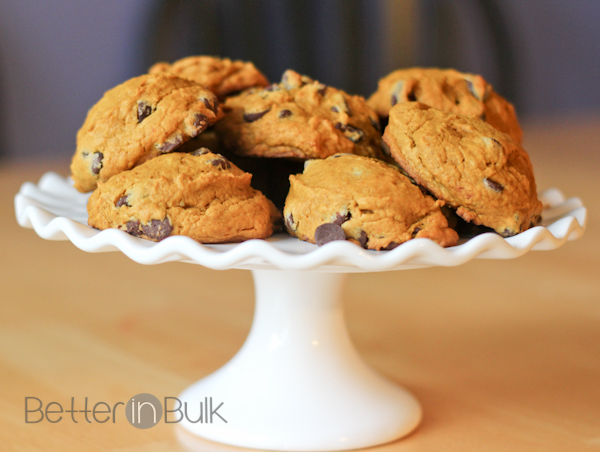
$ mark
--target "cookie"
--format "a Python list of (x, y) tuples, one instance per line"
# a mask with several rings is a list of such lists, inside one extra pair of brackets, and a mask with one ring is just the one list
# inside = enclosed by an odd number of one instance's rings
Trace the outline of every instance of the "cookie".
[(340, 154), (326, 159), (308, 160), (303, 174), (290, 177), (291, 187), (284, 207), (284, 223), (290, 234), (303, 240), (322, 245), (334, 240), (350, 240), (365, 248), (378, 250), (391, 249), (413, 238), (428, 238), (443, 246), (453, 246), (458, 240), (458, 234), (448, 227), (447, 220), (439, 209), (443, 203), (426, 195), (395, 167), (374, 159), (353, 155)]
[(181, 144), (198, 135), (221, 118), (223, 114), (216, 97), (213, 93), (194, 82), (168, 74), (156, 74), (137, 77), (129, 80), (105, 93), (98, 103), (91, 108), (83, 125), (77, 134), (77, 145), (71, 166), (72, 177), (78, 190), (84, 192), (93, 190), (99, 181), (105, 181), (117, 174), (154, 157), (177, 149)]
[(267, 86), (269, 83), (267, 79), (251, 62), (208, 56), (191, 56), (176, 61), (171, 64), (164, 62), (157, 63), (150, 68), (149, 74), (164, 73), (170, 73), (186, 79), (193, 80), (213, 92), (222, 100), (227, 96), (251, 87), (260, 86)]
[(185, 235), (203, 243), (215, 243), (238, 242), (250, 239), (266, 238), (273, 233), (273, 223), (278, 216), (273, 205), (261, 193), (250, 186), (251, 175), (240, 170), (222, 156), (212, 153), (206, 149), (201, 149), (191, 154), (175, 153), (161, 155), (138, 166), (131, 170), (122, 172), (105, 182), (100, 182), (88, 201), (89, 225), (98, 229), (117, 228), (137, 237), (158, 241), (173, 235)]
[(417, 102), (396, 104), (390, 111), (389, 123), (385, 130), (383, 139), (389, 147), (392, 156), (403, 170), (420, 185), (455, 209), (457, 214), (466, 221), (489, 227), (504, 236), (512, 236), (537, 224), (541, 215), (542, 205), (537, 196), (533, 170), (529, 157), (523, 148), (512, 139), (479, 118), (467, 117), (439, 110)]
[(283, 157), (303, 159), (324, 158), (337, 153), (349, 153), (371, 157), (386, 158), (381, 151), (381, 136), (377, 116), (366, 104), (364, 97), (347, 95), (342, 91), (325, 85), (288, 69), (283, 75), (281, 83), (272, 85), (264, 89), (252, 89), (227, 99), (224, 104), (225, 118), (215, 126), (224, 148), (243, 156), (266, 157)]
[(453, 69), (421, 68), (412, 68), (393, 71), (378, 82), (378, 89), (368, 100), (368, 104), (382, 118), (387, 118), (390, 108), (398, 103), (417, 101), (437, 109), (471, 117), (477, 117), (484, 120), (500, 131), (509, 135), (520, 145), (522, 138), (522, 132), (513, 105), (495, 92), (492, 87), (479, 75), (459, 72)]

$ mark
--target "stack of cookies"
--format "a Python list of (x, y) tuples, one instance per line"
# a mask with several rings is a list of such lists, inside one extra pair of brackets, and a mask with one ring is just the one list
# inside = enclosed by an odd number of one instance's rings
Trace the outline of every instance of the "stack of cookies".
[(117, 228), (144, 239), (159, 241), (171, 235), (187, 235), (202, 243), (225, 243), (268, 237), (280, 227), (281, 218), (290, 235), (320, 245), (336, 240), (348, 240), (368, 249), (389, 250), (413, 238), (428, 238), (443, 246), (455, 245), (465, 224), (511, 236), (538, 224), (541, 212), (530, 160), (520, 144), (522, 134), (512, 105), (496, 93), (482, 77), (450, 70), (416, 68), (396, 71), (380, 80), (378, 89), (369, 99), (349, 94), (288, 69), (279, 83), (271, 84), (252, 63), (202, 56), (153, 65), (148, 74), (134, 78), (108, 91), (90, 111), (77, 136), (77, 147), (71, 167), (75, 187), (82, 192), (95, 190), (88, 202), (89, 224), (99, 229)]

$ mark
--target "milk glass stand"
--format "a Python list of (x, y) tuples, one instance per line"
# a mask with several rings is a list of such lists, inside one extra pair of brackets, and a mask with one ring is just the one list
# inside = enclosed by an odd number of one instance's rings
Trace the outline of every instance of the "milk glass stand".
[(34, 229), (40, 237), (50, 240), (68, 240), (86, 252), (121, 251), (137, 263), (150, 264), (177, 261), (199, 264), (212, 269), (248, 269), (252, 271), (255, 285), (256, 305), (251, 331), (239, 352), (220, 369), (187, 388), (178, 398), (188, 405), (189, 419), (198, 419), (200, 402), (210, 397), (212, 408), (228, 422), (213, 414), (213, 423), (183, 421), (180, 425), (192, 433), (211, 440), (240, 447), (288, 451), (327, 451), (356, 449), (389, 442), (408, 434), (418, 426), (422, 415), (420, 404), (410, 393), (375, 372), (362, 361), (349, 338), (345, 323), (341, 295), (347, 273), (412, 269), (433, 266), (456, 266), (475, 258), (494, 259), (516, 258), (532, 250), (551, 250), (581, 236), (585, 228), (587, 212), (578, 198), (565, 199), (558, 189), (549, 189), (539, 195), (545, 206), (542, 225), (506, 239), (491, 233), (483, 234), (449, 248), (443, 248), (427, 239), (412, 240), (390, 251), (369, 251), (349, 242), (331, 242), (320, 248), (280, 233), (267, 240), (252, 240), (240, 244), (202, 245), (187, 237), (174, 236), (157, 243), (137, 238), (115, 229), (100, 231), (87, 226), (87, 194), (80, 194), (73, 188), (71, 179), (47, 172), (37, 184), (26, 182), (15, 197), (16, 217), (21, 226)]

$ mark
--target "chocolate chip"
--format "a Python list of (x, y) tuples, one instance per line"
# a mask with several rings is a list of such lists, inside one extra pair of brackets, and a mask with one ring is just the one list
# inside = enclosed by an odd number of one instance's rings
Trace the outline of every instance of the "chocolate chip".
[(355, 127), (350, 125), (346, 125), (344, 133), (346, 137), (347, 138), (355, 143), (357, 143), (361, 141), (364, 135), (363, 131)]
[(339, 111), (338, 107), (336, 106), (332, 106), (331, 108), (331, 112), (332, 111), (336, 113), (340, 112)]
[(351, 153), (339, 153), (334, 155), (327, 158), (332, 159), (334, 159), (339, 158), (343, 156), (351, 155), (355, 155)]
[(126, 230), (127, 233), (134, 236), (139, 237), (143, 234), (142, 233), (140, 229), (140, 224), (139, 220), (130, 220), (125, 224)]
[(201, 156), (207, 154), (211, 152), (210, 150), (204, 147), (202, 147), (190, 153), (192, 155), (197, 156)]
[(117, 201), (115, 205), (118, 208), (123, 206), (132, 207), (128, 204), (128, 200), (129, 196), (127, 195), (122, 195)]
[(173, 136), (172, 141), (167, 141), (157, 148), (159, 149), (161, 153), (167, 153), (178, 147), (182, 142), (182, 137), (178, 135), (174, 137)]
[(292, 112), (290, 110), (284, 109), (285, 110), (281, 110), (279, 114), (279, 118), (284, 118), (288, 117), (292, 115)]
[(221, 158), (210, 160), (209, 162), (214, 166), (222, 170), (228, 169), (231, 168), (231, 164), (225, 157), (221, 156), (219, 157)]
[(214, 101), (210, 101), (212, 100), (208, 98), (203, 98), (202, 100), (207, 108), (217, 114), (218, 110), (219, 103), (217, 99), (214, 99)]
[(393, 94), (391, 97), (391, 105), (393, 106), (397, 104), (398, 102), (398, 98), (396, 94)]
[(332, 241), (341, 240), (346, 240), (346, 236), (341, 226), (333, 223), (326, 223), (317, 227), (315, 231), (315, 241), (318, 246), (322, 246), (327, 243)]
[(270, 107), (268, 110), (260, 112), (254, 113), (246, 113), (242, 116), (246, 122), (253, 122), (258, 120), (261, 118), (270, 111)]
[(500, 235), (504, 237), (510, 237), (516, 235), (516, 233), (507, 228), (505, 228), (505, 229)]
[(369, 117), (369, 119), (373, 128), (379, 132), (381, 131), (381, 127), (379, 121), (377, 121)]
[(480, 117), (481, 120), (486, 121), (486, 113), (484, 112)]
[(412, 90), (407, 96), (408, 101), (412, 102), (417, 101), (417, 99), (415, 94)]
[(103, 166), (103, 160), (104, 156), (103, 153), (99, 152), (95, 152), (94, 154), (93, 152), (93, 158), (91, 166), (91, 172), (96, 175), (98, 175), (100, 171)]
[(148, 225), (141, 225), (143, 233), (148, 239), (153, 240), (160, 241), (167, 237), (171, 234), (172, 230), (172, 226), (168, 218), (166, 218), (163, 220), (152, 219)]
[(347, 221), (351, 219), (352, 216), (350, 212), (348, 212), (344, 215), (342, 215), (338, 212), (336, 212), (336, 218), (333, 222), (333, 224), (340, 225)]
[(293, 214), (291, 213), (285, 217), (285, 224), (288, 229), (294, 231), (297, 229), (294, 227), (294, 223)]
[(384, 250), (392, 250), (399, 246), (400, 244), (393, 241), (392, 240), (389, 244), (382, 248)]
[(413, 230), (412, 235), (413, 238), (417, 236), (417, 235), (421, 230), (421, 228), (417, 227)]
[(193, 125), (198, 129), (191, 134), (189, 134), (193, 137), (197, 136), (198, 134), (202, 132), (208, 127), (209, 123), (208, 118), (203, 114), (198, 114), (200, 113), (196, 114), (195, 113)]
[(505, 187), (500, 184), (490, 179), (486, 178), (484, 178), (484, 183), (487, 187), (496, 192), (501, 193)]
[(465, 79), (466, 84), (468, 89), (475, 98), (479, 100), (479, 97), (475, 91), (474, 86), (471, 80), (467, 79)]
[(335, 128), (342, 131), (342, 132), (346, 130), (346, 126), (343, 124), (339, 122), (334, 125)]
[(326, 92), (328, 87), (325, 85), (318, 85), (318, 88), (317, 93), (321, 95), (322, 96), (324, 96)]
[(383, 152), (385, 155), (389, 156), (391, 155), (391, 151), (389, 147), (385, 141), (382, 141), (381, 144), (381, 148)]
[(138, 101), (137, 106), (137, 113), (138, 123), (140, 123), (147, 117), (152, 113), (152, 108), (150, 105), (143, 101)]
[(358, 240), (361, 247), (366, 248), (369, 240), (367, 234), (364, 230), (361, 230), (361, 232)]
[(360, 210), (361, 214), (372, 214), (375, 212), (372, 210)]

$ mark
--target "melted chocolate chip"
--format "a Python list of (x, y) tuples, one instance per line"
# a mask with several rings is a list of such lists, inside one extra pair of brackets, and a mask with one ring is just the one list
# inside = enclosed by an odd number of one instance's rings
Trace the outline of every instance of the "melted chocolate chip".
[(336, 218), (333, 222), (333, 224), (340, 225), (347, 221), (351, 219), (352, 216), (350, 212), (348, 212), (344, 215), (342, 215), (338, 212), (336, 212)]
[(293, 214), (291, 213), (285, 217), (285, 224), (288, 229), (293, 231), (297, 230), (294, 227), (294, 223)]
[(182, 137), (178, 135), (174, 137), (173, 136), (172, 141), (167, 141), (157, 148), (159, 149), (161, 153), (167, 153), (178, 147), (182, 142)]
[(332, 241), (341, 240), (346, 240), (345, 234), (341, 226), (333, 223), (326, 223), (317, 227), (315, 231), (315, 241), (318, 246), (322, 246), (327, 243)]
[(243, 115), (243, 119), (247, 122), (253, 122), (258, 120), (261, 118), (271, 110), (269, 109), (264, 111), (255, 113), (246, 113)]
[(383, 152), (385, 155), (389, 156), (391, 155), (391, 151), (389, 147), (385, 141), (382, 141), (381, 144), (381, 148)]
[(340, 112), (339, 111), (338, 107), (336, 106), (332, 106), (331, 108), (331, 112), (332, 111), (336, 113)]
[(210, 150), (206, 148), (202, 147), (190, 153), (192, 155), (197, 156), (201, 156), (210, 153)]
[(103, 166), (103, 162), (104, 154), (100, 152), (96, 152), (93, 154), (93, 158), (91, 166), (91, 172), (96, 175), (98, 175), (100, 171)]
[(393, 106), (397, 104), (398, 102), (398, 98), (396, 94), (393, 94), (391, 97), (391, 105)]
[(413, 238), (417, 236), (417, 235), (421, 230), (421, 228), (417, 227), (413, 230), (412, 236)]
[(150, 105), (143, 101), (138, 101), (137, 106), (137, 113), (138, 123), (140, 123), (147, 117), (152, 113), (152, 108)]
[(367, 248), (368, 241), (369, 241), (367, 233), (363, 230), (362, 229), (358, 240), (361, 247), (366, 248)]
[(339, 122), (335, 124), (334, 127), (339, 130), (344, 131), (346, 130), (346, 126), (343, 124)]
[(289, 117), (293, 114), (292, 113), (290, 110), (284, 109), (285, 110), (281, 110), (279, 114), (279, 118), (284, 118)]
[(345, 131), (345, 137), (352, 141), (352, 142), (357, 143), (361, 141), (364, 135), (363, 131), (355, 127), (350, 125), (346, 125), (345, 128), (344, 133)]
[(123, 206), (132, 207), (128, 204), (128, 200), (129, 196), (127, 195), (122, 195), (117, 201), (115, 205), (118, 208)]
[(217, 114), (218, 110), (219, 103), (217, 99), (214, 99), (214, 101), (210, 101), (212, 100), (208, 98), (203, 98), (202, 100), (207, 108)]
[(125, 224), (126, 230), (127, 233), (134, 236), (139, 237), (142, 235), (142, 231), (140, 229), (140, 224), (139, 220), (130, 220)]
[(400, 244), (393, 241), (391, 241), (388, 245), (382, 248), (384, 250), (392, 250), (399, 246)]
[(475, 98), (479, 100), (479, 98), (476, 92), (475, 91), (474, 86), (471, 80), (467, 79), (465, 79), (466, 84), (468, 89)]
[(210, 160), (209, 162), (214, 166), (222, 170), (228, 169), (231, 168), (231, 164), (225, 157), (221, 156), (219, 157), (221, 158)]
[(163, 220), (152, 219), (148, 225), (141, 225), (143, 233), (148, 239), (153, 240), (160, 241), (167, 237), (171, 234), (172, 230), (172, 226), (168, 218), (166, 218)]
[(505, 187), (500, 184), (490, 179), (486, 178), (484, 178), (484, 184), (489, 188), (494, 191), (498, 193), (501, 193)]
[(205, 115), (201, 114), (197, 113), (199, 114), (195, 114), (193, 125), (198, 128), (197, 129), (194, 133), (190, 134), (193, 137), (197, 136), (198, 134), (202, 132), (208, 127), (209, 123), (208, 119)]

